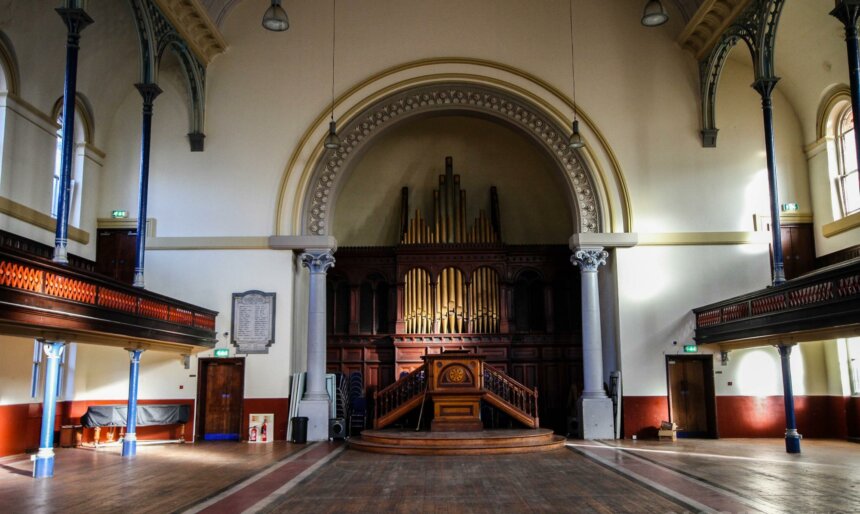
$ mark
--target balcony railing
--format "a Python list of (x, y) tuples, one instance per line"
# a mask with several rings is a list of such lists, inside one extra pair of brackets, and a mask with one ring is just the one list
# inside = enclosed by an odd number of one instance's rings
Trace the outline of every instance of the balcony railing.
[(215, 345), (215, 326), (216, 312), (148, 291), (128, 286), (97, 274), (56, 264), (46, 259), (7, 248), (0, 248), (0, 323), (17, 326), (18, 331), (55, 329), (62, 331), (83, 332), (210, 347)]
[(837, 330), (841, 327), (860, 324), (860, 259), (856, 259), (820, 270), (778, 286), (768, 288), (692, 310), (696, 320), (696, 340), (702, 344), (749, 339), (775, 337), (780, 335), (816, 331)]

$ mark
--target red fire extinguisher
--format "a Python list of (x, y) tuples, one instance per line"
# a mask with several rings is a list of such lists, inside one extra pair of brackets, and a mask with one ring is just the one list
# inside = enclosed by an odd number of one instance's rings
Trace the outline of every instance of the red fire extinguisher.
[(261, 436), (261, 441), (266, 443), (267, 439), (267, 423), (265, 420), (262, 426), (260, 434)]
[(252, 442), (256, 442), (257, 438), (257, 428), (256, 426), (252, 426), (250, 433), (249, 441)]

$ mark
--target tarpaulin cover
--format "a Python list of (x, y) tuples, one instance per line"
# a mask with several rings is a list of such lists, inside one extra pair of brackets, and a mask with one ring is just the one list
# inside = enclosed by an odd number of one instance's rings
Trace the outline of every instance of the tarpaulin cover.
[[(137, 426), (160, 425), (165, 425), (186, 423), (189, 419), (190, 410), (189, 405), (137, 405)], [(81, 424), (86, 427), (91, 428), (105, 426), (127, 426), (127, 405), (104, 405), (102, 406), (90, 406), (85, 415), (81, 417)]]

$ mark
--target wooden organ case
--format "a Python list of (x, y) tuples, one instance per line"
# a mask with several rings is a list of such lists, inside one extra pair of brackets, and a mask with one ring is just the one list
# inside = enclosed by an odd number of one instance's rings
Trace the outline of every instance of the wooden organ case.
[(468, 350), (528, 387), (539, 387), (541, 424), (564, 434), (582, 384), (580, 281), (578, 269), (570, 263), (570, 250), (564, 245), (507, 245), (502, 242), (497, 188), (491, 188), (489, 216), (482, 209), (472, 223), (467, 221), (466, 191), (460, 188), (460, 176), (453, 173), (452, 158), (448, 156), (434, 196), (434, 213), (428, 221), (418, 209), (410, 217), (407, 187), (402, 190), (400, 244), (388, 247), (341, 247), (336, 254), (337, 263), (327, 276), (327, 365), (329, 372), (362, 372), (368, 397), (422, 364), (422, 357), (450, 350)]

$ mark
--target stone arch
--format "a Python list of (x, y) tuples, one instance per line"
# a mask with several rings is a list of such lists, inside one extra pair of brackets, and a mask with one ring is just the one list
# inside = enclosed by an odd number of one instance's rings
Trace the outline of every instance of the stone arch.
[(580, 109), (576, 107), (586, 148), (572, 152), (566, 146), (574, 105), (562, 92), (544, 81), (521, 70), (496, 62), (466, 58), (439, 58), (408, 63), (385, 70), (357, 84), (339, 97), (335, 103), (335, 114), (340, 123), (338, 133), (344, 143), (338, 151), (325, 150), (322, 144), (327, 132), (328, 109), (313, 122), (300, 141), (285, 168), (278, 195), (274, 234), (279, 235), (300, 234), (314, 236), (329, 235), (336, 197), (345, 178), (374, 139), (402, 121), (418, 116), (432, 116), (452, 113), (483, 117), (517, 130), (528, 138), (554, 162), (567, 187), (565, 193), (571, 212), (575, 232), (632, 232), (632, 219), (629, 195), (620, 165), (608, 142), (591, 119)]
[(578, 232), (603, 232), (603, 216), (597, 199), (593, 173), (578, 153), (567, 148), (568, 130), (530, 101), (509, 92), (483, 84), (448, 81), (417, 86), (391, 94), (362, 109), (339, 130), (342, 147), (324, 153), (314, 167), (310, 187), (306, 192), (302, 222), (302, 233), (310, 235), (328, 235), (335, 207), (334, 197), (344, 178), (362, 153), (378, 135), (409, 118), (444, 113), (457, 113), (482, 116), (516, 128), (539, 146), (565, 175), (574, 224)]
[[(81, 141), (92, 144), (94, 141), (94, 129), (95, 131), (93, 111), (89, 100), (81, 93), (76, 93), (75, 102), (75, 131), (76, 135), (75, 139), (79, 142)], [(51, 115), (52, 120), (57, 120), (62, 116), (63, 106), (63, 97), (61, 96), (55, 102), (52, 108)], [(80, 128), (84, 129), (81, 131), (77, 130)]]
[(5, 34), (0, 30), (0, 90), (15, 95), (19, 94), (20, 88), (19, 77), (17, 63), (12, 45)]

